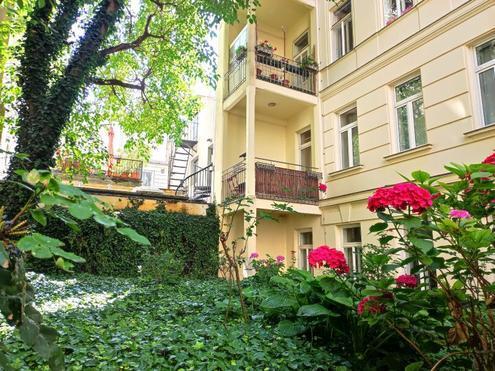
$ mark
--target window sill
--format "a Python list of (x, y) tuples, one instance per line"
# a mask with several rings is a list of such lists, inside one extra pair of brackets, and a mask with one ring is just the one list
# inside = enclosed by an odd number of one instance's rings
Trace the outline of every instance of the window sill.
[(480, 135), (486, 135), (484, 134), (495, 132), (495, 123), (479, 128), (465, 132), (464, 133), (465, 136), (468, 137), (474, 137)]
[(420, 146), (396, 153), (385, 156), (384, 157), (385, 160), (394, 160), (398, 158), (406, 157), (410, 155), (418, 153), (425, 152), (431, 149), (432, 148), (432, 144), (425, 144)]
[(361, 165), (358, 165), (343, 169), (328, 173), (329, 177), (334, 177), (343, 174), (351, 173), (359, 170), (363, 168), (363, 165), (359, 164)]

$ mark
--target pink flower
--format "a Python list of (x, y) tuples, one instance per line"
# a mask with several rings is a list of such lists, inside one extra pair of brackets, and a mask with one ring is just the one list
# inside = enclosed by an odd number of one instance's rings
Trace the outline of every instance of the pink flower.
[(277, 263), (281, 263), (284, 262), (285, 258), (285, 257), (280, 255), (276, 257), (276, 259)]
[(322, 192), (326, 192), (328, 187), (327, 186), (326, 184), (320, 183), (319, 186), (319, 190)]
[(327, 246), (320, 246), (309, 253), (308, 259), (310, 266), (319, 268), (322, 267), (333, 269), (336, 273), (340, 274), (349, 273), (349, 267), (346, 262), (343, 252)]
[(385, 310), (385, 305), (379, 302), (379, 297), (375, 296), (368, 296), (364, 298), (358, 303), (357, 310), (357, 314), (361, 315), (366, 312), (372, 314), (376, 314), (383, 313)]
[(373, 212), (378, 211), (382, 211), (388, 207), (391, 207), (398, 210), (404, 210), (410, 207), (414, 213), (421, 213), (431, 206), (432, 206), (432, 195), (426, 190), (413, 183), (401, 183), (390, 187), (377, 189), (373, 195), (368, 200), (368, 209)]
[(417, 278), (413, 275), (403, 274), (405, 275), (401, 275), (395, 279), (397, 286), (402, 287), (414, 288), (418, 286), (418, 282)]
[(490, 164), (495, 165), (495, 153), (492, 154), (484, 159), (482, 163), (486, 164)]
[(471, 217), (470, 213), (469, 212), (465, 210), (460, 210), (454, 209), (452, 210), (451, 210), (449, 215), (453, 218), (462, 219), (466, 219)]
[(250, 254), (249, 258), (251, 259), (255, 259), (259, 257), (259, 254), (256, 252), (254, 252)]

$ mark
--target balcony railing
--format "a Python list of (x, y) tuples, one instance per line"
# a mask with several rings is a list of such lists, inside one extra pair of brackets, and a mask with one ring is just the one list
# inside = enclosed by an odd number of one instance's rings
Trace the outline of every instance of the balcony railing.
[(295, 61), (263, 51), (258, 49), (256, 53), (256, 74), (258, 79), (266, 81), (295, 90), (314, 95), (316, 94), (316, 70), (310, 67), (306, 67)]
[(233, 200), (245, 196), (246, 174), (246, 168), (245, 163), (246, 162), (242, 161), (229, 168), (223, 172), (222, 181), (222, 198), (225, 202), (225, 200)]
[(107, 168), (106, 175), (111, 178), (117, 180), (140, 181), (142, 177), (143, 161), (131, 159), (115, 157), (111, 157)]
[(321, 174), (315, 171), (315, 168), (305, 167), (300, 165), (264, 159), (257, 159), (256, 166), (256, 196), (259, 198), (280, 201), (309, 204), (317, 204), (319, 197), (319, 181)]
[[(308, 204), (317, 204), (319, 197), (319, 181), (322, 175), (313, 168), (305, 167), (300, 165), (265, 159), (257, 158), (255, 167), (256, 175), (255, 187), (256, 197), (269, 200)], [(223, 200), (236, 199), (245, 195), (246, 181), (246, 171), (245, 162), (242, 161), (223, 172)]]
[(197, 142), (198, 140), (198, 131), (199, 125), (198, 118), (194, 120), (189, 122), (185, 128), (182, 134), (182, 139), (183, 141), (192, 142)]
[(228, 97), (238, 89), (246, 80), (246, 54), (238, 56), (236, 60), (231, 63), (229, 70), (224, 77), (224, 100)]

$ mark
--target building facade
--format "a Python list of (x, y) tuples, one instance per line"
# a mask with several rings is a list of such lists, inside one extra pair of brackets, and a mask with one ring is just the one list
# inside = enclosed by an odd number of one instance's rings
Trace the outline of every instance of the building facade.
[[(361, 246), (376, 241), (368, 232), (376, 217), (366, 209), (367, 199), (377, 187), (402, 182), (401, 174), (409, 175), (413, 170), (422, 169), (433, 175), (443, 175), (443, 164), (479, 162), (495, 149), (495, 0), (264, 0), (256, 12), (256, 25), (245, 22), (222, 26), (220, 36), (220, 71), (223, 78), (217, 89), (216, 170), (215, 184), (217, 201), (244, 196), (253, 198), (253, 212), (272, 212), (279, 222), (263, 221), (257, 226), (256, 236), (248, 239), (247, 254), (256, 251), (261, 255), (285, 255), (290, 263), (307, 269), (307, 255), (311, 248), (325, 243), (344, 250), (353, 269), (359, 271)], [(284, 213), (273, 209), (273, 201), (290, 203), (298, 213)], [(240, 213), (234, 221), (233, 236), (241, 236), (246, 224)], [(325, 193), (317, 191), (321, 182), (329, 187)]]

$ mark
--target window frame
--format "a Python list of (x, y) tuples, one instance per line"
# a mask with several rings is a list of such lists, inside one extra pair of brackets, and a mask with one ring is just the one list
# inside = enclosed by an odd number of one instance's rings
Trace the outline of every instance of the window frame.
[[(428, 143), (428, 142), (418, 145), (416, 142), (416, 135), (414, 121), (413, 103), (419, 99), (423, 100), (423, 111), (424, 109), (424, 98), (421, 74), (419, 73), (401, 80), (392, 86), (392, 90), (394, 106), (393, 106), (395, 122), (396, 143), (397, 153), (408, 151)], [(396, 88), (413, 80), (419, 77), (421, 84), (421, 92), (401, 100), (397, 102), (397, 95)], [(409, 148), (401, 149), (400, 140), (400, 133), (398, 109), (406, 106), (407, 114), (407, 129), (409, 140)], [(427, 136), (426, 123), (426, 117), (424, 114), (425, 124), (425, 130)]]
[[(348, 255), (346, 251), (351, 250), (352, 261), (350, 265), (348, 261), (347, 263), (351, 269), (351, 273), (355, 274), (356, 273), (360, 273), (362, 270), (362, 253), (363, 245), (361, 224), (355, 224), (351, 225), (346, 225), (341, 227), (342, 248), (344, 249), (344, 254), (347, 260)], [(362, 241), (356, 242), (346, 242), (346, 229), (359, 228), (360, 240)], [(360, 254), (355, 253), (359, 248)], [(360, 258), (360, 261), (357, 260), (358, 254)]]
[[(331, 45), (332, 63), (343, 57), (347, 54), (354, 49), (354, 34), (352, 14), (352, 0), (348, 0), (347, 2), (339, 6), (331, 10), (331, 28), (330, 26), (331, 34)], [(342, 54), (337, 56), (336, 49), (336, 45), (334, 45), (334, 39), (335, 29), (338, 24), (340, 28), (340, 34), (338, 38), (339, 42), (342, 47)], [(351, 40), (350, 39), (351, 48), (348, 50), (346, 50), (345, 29), (344, 25), (350, 21), (350, 27), (352, 31)], [(347, 5), (347, 3), (350, 3), (350, 12), (344, 17), (336, 21), (335, 20), (335, 13), (340, 9)]]
[[(310, 45), (311, 47), (311, 41), (309, 29), (307, 29), (301, 33), (293, 42), (292, 44), (292, 48), (293, 60), (296, 61), (301, 58), (304, 53), (307, 53), (309, 56)], [(295, 46), (298, 41), (303, 38), (307, 33), (307, 35), (308, 43), (306, 47), (300, 50), (299, 53), (295, 54)]]
[[(383, 27), (385, 27), (389, 25), (399, 18), (407, 13), (406, 11), (407, 7), (401, 10), (397, 16), (396, 16), (393, 20), (391, 16), (388, 20), (385, 13), (387, 9), (386, 2), (389, 0), (381, 0), (382, 11)], [(412, 0), (412, 5), (411, 9), (417, 5), (417, 1), (416, 0)], [(402, 0), (391, 0), (400, 5), (401, 3)], [(400, 6), (396, 7), (400, 10)]]
[[(359, 165), (359, 163), (354, 163), (353, 147), (352, 134), (353, 129), (358, 127), (357, 106), (353, 105), (341, 111), (338, 115), (338, 120), (339, 128), (338, 132), (339, 154), (339, 169), (342, 170), (354, 167)], [(348, 151), (349, 161), (349, 167), (344, 167), (343, 160), (343, 152), (342, 154), (343, 147), (342, 136), (343, 132), (347, 132)], [(353, 110), (356, 110), (356, 121), (346, 125), (347, 126), (342, 127), (342, 116)], [(358, 142), (359, 140), (359, 129), (358, 131)]]
[(490, 126), (495, 125), (495, 121), (488, 123), (485, 122), (485, 116), (483, 102), (483, 98), (481, 90), (480, 78), (480, 74), (489, 70), (493, 69), (495, 74), (495, 58), (481, 65), (478, 64), (478, 59), (477, 48), (482, 45), (488, 42), (493, 41), (495, 42), (495, 35), (491, 35), (490, 37), (484, 39), (480, 42), (474, 45), (473, 50), (474, 65), (474, 69), (476, 80), (476, 92), (478, 110), (480, 117), (481, 128), (489, 127)]
[[(298, 160), (299, 166), (300, 166), (302, 170), (304, 168), (308, 170), (312, 168), (313, 160), (312, 145), (313, 141), (313, 137), (311, 127), (306, 127), (306, 128), (299, 130), (297, 133), (298, 141), (297, 139), (298, 146), (297, 144), (298, 152), (297, 150), (298, 156)], [(311, 162), (310, 166), (306, 166), (302, 164), (302, 150), (309, 148), (310, 148), (310, 162)], [(309, 131), (310, 133), (310, 138), (309, 142), (305, 143), (302, 143), (302, 134), (303, 134)]]
[[(309, 265), (309, 261), (307, 260), (305, 264), (306, 265), (306, 269), (304, 268), (302, 264), (301, 264), (303, 260), (301, 257), (302, 250), (306, 250), (306, 257), (309, 257), (309, 253), (313, 250), (314, 246), (313, 245), (313, 233), (312, 229), (305, 229), (301, 230), (297, 230), (297, 265), (299, 269), (308, 271), (309, 272), (313, 272), (313, 268)], [(304, 234), (305, 233), (311, 233), (311, 244), (303, 244), (302, 241), (302, 234)]]
[(144, 179), (144, 173), (149, 173), (151, 174), (150, 179), (150, 183), (151, 184), (147, 185), (142, 184), (143, 187), (147, 187), (149, 188), (153, 187), (154, 183), (155, 173), (155, 171), (151, 169), (143, 169), (142, 179)]

